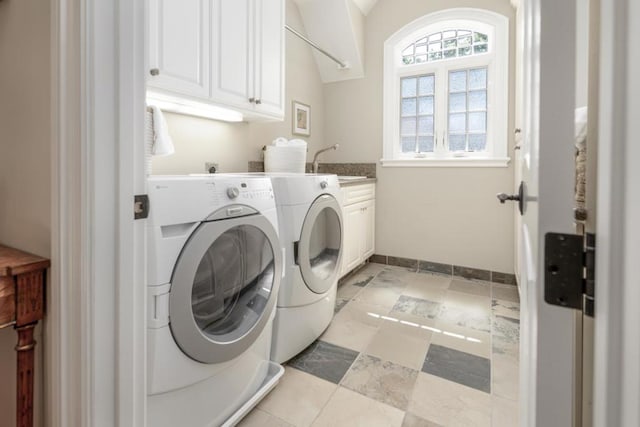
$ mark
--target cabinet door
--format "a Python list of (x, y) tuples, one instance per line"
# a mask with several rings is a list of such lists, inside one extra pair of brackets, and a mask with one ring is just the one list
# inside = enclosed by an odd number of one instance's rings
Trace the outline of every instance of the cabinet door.
[(256, 112), (267, 114), (276, 118), (284, 118), (284, 0), (255, 0), (255, 6), (256, 19), (255, 24), (256, 33), (255, 46), (255, 84)]
[(249, 98), (255, 98), (253, 69), (254, 65), (254, 37), (253, 0), (212, 0), (212, 28), (212, 72), (211, 97), (214, 102), (247, 109), (253, 109), (253, 104)]
[(362, 229), (363, 203), (357, 203), (343, 208), (343, 228), (344, 236), (342, 266), (342, 274), (345, 274), (357, 266), (361, 261), (360, 255), (361, 253)]
[(362, 250), (361, 257), (362, 262), (375, 253), (375, 200), (370, 200), (364, 203), (364, 207), (362, 219), (363, 230), (362, 231)]
[(209, 0), (148, 0), (149, 23), (148, 36), (150, 74), (147, 81), (150, 87), (166, 90), (179, 95), (187, 95), (202, 98), (208, 98), (209, 94), (210, 74), (210, 18)]

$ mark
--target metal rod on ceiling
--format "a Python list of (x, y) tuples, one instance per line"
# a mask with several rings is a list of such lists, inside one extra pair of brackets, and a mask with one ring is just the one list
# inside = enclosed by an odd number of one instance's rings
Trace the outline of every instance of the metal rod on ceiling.
[(286, 24), (285, 23), (285, 28), (292, 33), (329, 58), (335, 62), (343, 69), (347, 69), (348, 67), (347, 63), (337, 58), (330, 53), (325, 50), (317, 44), (293, 28)]

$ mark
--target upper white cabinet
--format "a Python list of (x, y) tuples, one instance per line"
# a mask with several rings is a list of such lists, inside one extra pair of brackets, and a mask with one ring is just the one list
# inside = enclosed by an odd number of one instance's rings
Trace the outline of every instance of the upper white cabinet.
[(284, 0), (148, 0), (150, 69), (148, 86), (154, 90), (233, 109), (241, 112), (249, 119), (284, 119)]
[(283, 38), (284, 18), (282, 0), (213, 0), (212, 20), (213, 24), (212, 43), (218, 54), (213, 56), (212, 75), (212, 98), (226, 104), (263, 114), (282, 118), (284, 103), (284, 42)]
[(284, 117), (284, 60), (285, 56), (284, 45), (284, 27), (285, 23), (284, 12), (284, 2), (280, 0), (254, 0), (256, 5), (256, 33), (257, 37), (255, 41), (256, 51), (256, 60), (255, 89), (254, 96), (259, 109), (267, 114)]
[(148, 0), (149, 32), (149, 41), (148, 45), (150, 74), (149, 85), (158, 89), (162, 89), (179, 94), (203, 98), (208, 98), (210, 94), (210, 0)]

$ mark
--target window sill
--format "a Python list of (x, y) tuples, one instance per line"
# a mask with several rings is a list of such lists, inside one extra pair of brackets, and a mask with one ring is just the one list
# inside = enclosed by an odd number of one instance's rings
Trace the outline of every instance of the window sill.
[(511, 158), (490, 158), (457, 157), (453, 158), (419, 158), (397, 159), (380, 159), (381, 167), (471, 167), (494, 168), (503, 168), (508, 167)]

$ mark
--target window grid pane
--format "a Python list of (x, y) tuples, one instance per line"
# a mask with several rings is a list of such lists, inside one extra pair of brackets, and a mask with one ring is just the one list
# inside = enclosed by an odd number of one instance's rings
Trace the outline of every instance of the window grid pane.
[(429, 152), (434, 152), (434, 126), (435, 114), (434, 107), (435, 95), (434, 91), (435, 85), (435, 74), (426, 74), (400, 78), (401, 93), (400, 98), (400, 148), (402, 153)]
[(401, 60), (404, 65), (408, 65), (427, 62), (431, 62), (445, 59), (483, 54), (488, 52), (490, 40), (487, 34), (461, 29), (452, 29), (426, 35), (406, 47), (401, 54)]
[(487, 67), (449, 71), (448, 102), (448, 143), (450, 151), (462, 151), (477, 152), (486, 150), (487, 116)]

